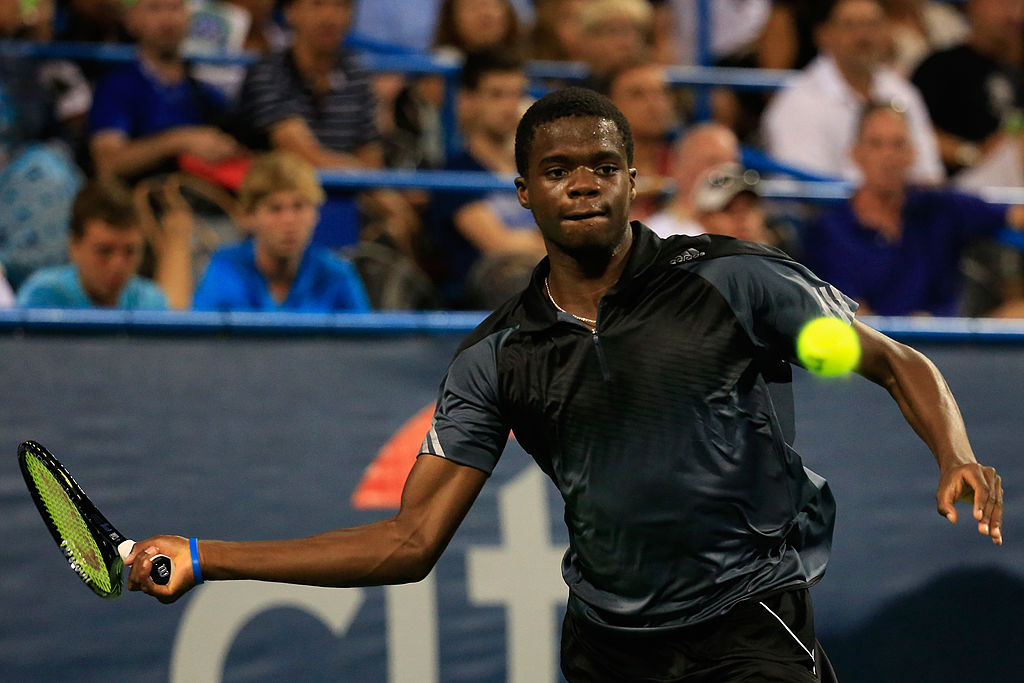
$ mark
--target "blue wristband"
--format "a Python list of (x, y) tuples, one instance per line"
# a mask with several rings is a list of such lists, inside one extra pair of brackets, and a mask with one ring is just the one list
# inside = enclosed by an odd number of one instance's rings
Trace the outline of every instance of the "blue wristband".
[(194, 584), (199, 585), (204, 582), (201, 572), (197, 545), (198, 539), (193, 537), (189, 539), (189, 543), (191, 559)]

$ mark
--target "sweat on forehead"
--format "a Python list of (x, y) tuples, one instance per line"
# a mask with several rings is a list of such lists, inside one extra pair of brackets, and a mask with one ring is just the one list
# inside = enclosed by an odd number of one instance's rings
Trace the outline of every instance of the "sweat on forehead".
[[(542, 126), (564, 119), (579, 119), (581, 123), (592, 125), (591, 120), (596, 119), (608, 121), (616, 127), (621, 135), (628, 163), (633, 164), (633, 139), (631, 130), (625, 116), (608, 99), (594, 91), (585, 88), (573, 87), (552, 92), (537, 100), (524, 114), (517, 128), (515, 143), (515, 155), (517, 170), (520, 175), (526, 177), (531, 149), (538, 129)], [(600, 134), (599, 126), (594, 129), (595, 135)]]

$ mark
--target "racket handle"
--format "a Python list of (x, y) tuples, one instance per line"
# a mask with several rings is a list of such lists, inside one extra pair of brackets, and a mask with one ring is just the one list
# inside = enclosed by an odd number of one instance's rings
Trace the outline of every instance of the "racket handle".
[[(159, 554), (150, 558), (152, 565), (150, 572), (150, 577), (154, 584), (161, 585), (166, 585), (170, 580), (173, 570), (173, 562), (167, 555)], [(117, 549), (123, 560), (127, 558), (135, 544), (133, 540), (126, 540), (118, 545)]]

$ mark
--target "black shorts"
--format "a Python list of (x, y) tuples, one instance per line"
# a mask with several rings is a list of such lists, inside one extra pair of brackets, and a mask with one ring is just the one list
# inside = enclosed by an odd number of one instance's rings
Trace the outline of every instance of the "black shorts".
[(802, 588), (739, 604), (725, 615), (693, 626), (653, 633), (627, 632), (603, 628), (568, 610), (563, 624), (561, 648), (561, 668), (568, 682), (683, 681), (690, 683), (724, 683), (738, 681), (793, 683), (833, 680), (830, 667), (815, 639), (812, 608), (808, 591)]

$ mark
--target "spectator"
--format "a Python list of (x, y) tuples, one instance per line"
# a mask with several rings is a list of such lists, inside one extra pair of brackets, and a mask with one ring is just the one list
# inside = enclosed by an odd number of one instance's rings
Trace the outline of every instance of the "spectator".
[(297, 156), (282, 152), (272, 152), (258, 159), (247, 173), (240, 191), (240, 197), (253, 237), (237, 245), (224, 248), (215, 253), (196, 291), (193, 305), (196, 310), (243, 311), (295, 311), (308, 312), (369, 311), (367, 295), (354, 267), (325, 248), (309, 243), (325, 196), (314, 168)]
[(647, 0), (592, 0), (582, 8), (581, 17), (582, 30), (587, 39), (582, 43), (584, 60), (590, 69), (589, 84), (599, 91), (601, 83), (617, 70), (631, 64), (646, 61), (651, 55), (653, 40), (654, 12)]
[(738, 138), (729, 128), (717, 123), (705, 123), (692, 127), (676, 145), (672, 160), (672, 175), (676, 185), (674, 198), (667, 207), (645, 221), (648, 226), (662, 237), (678, 234), (696, 235), (705, 232), (700, 224), (694, 200), (695, 192), (710, 170), (727, 163), (740, 163), (740, 150)]
[(585, 57), (585, 49), (586, 37), (583, 30), (582, 17), (583, 10), (592, 0), (536, 0), (536, 20), (530, 36), (530, 54), (533, 59), (559, 61), (583, 61)]
[(863, 173), (863, 183), (849, 201), (828, 212), (805, 233), (805, 261), (812, 270), (860, 302), (864, 314), (897, 315), (927, 314), (945, 316), (958, 314), (961, 291), (960, 263), (965, 248), (975, 241), (990, 237), (1006, 224), (1024, 226), (1024, 207), (995, 206), (971, 196), (943, 190), (918, 188), (909, 184), (909, 171), (913, 165), (914, 152), (906, 116), (887, 105), (871, 105), (864, 111), (851, 155)]
[(17, 304), (23, 307), (69, 308), (166, 309), (167, 299), (156, 284), (136, 274), (142, 260), (144, 244), (143, 229), (136, 212), (129, 189), (119, 181), (108, 178), (89, 182), (76, 197), (71, 212), (70, 264), (41, 269), (32, 274), (18, 291)]
[(768, 151), (779, 160), (824, 176), (856, 178), (857, 171), (850, 161), (848, 152), (856, 134), (856, 123), (860, 111), (869, 100), (888, 102), (906, 112), (916, 159), (910, 176), (918, 182), (939, 182), (944, 174), (928, 112), (915, 87), (882, 64), (886, 42), (886, 23), (883, 10), (876, 0), (836, 0), (816, 33), (821, 53), (808, 67), (773, 98), (764, 115), (764, 130)]
[(1021, 127), (1021, 110), (1024, 106), (1024, 81), (1018, 67), (1024, 24), (1024, 0), (971, 0), (967, 5), (967, 15), (970, 21), (970, 36), (966, 43), (934, 54), (923, 62), (913, 76), (914, 83), (920, 88), (937, 130), (942, 157), (951, 173), (973, 170), (974, 174), (984, 174), (973, 184), (1024, 185), (1024, 173), (1021, 169), (1020, 137), (1011, 133)]
[(697, 185), (694, 199), (699, 221), (704, 233), (724, 235), (738, 239), (776, 246), (778, 241), (770, 238), (759, 194), (759, 177), (756, 171), (748, 170), (736, 163), (728, 163), (714, 169)]
[[(454, 307), (471, 308), (488, 307), (482, 302), (506, 298), (511, 293), (504, 288), (500, 292), (466, 291), (471, 270), (483, 260), (509, 259), (524, 266), (520, 274), (525, 280), (507, 283), (514, 291), (518, 291), (544, 253), (544, 244), (530, 212), (521, 207), (511, 187), (508, 191), (482, 192), (455, 192), (436, 195), (432, 202), (431, 237), (442, 266), (436, 279), (446, 304)], [(522, 61), (504, 53), (468, 55), (460, 77), (460, 105), (465, 147), (462, 153), (449, 160), (446, 170), (479, 171), (506, 174), (515, 173), (513, 146), (516, 127), (522, 113), (527, 81)]]
[(623, 67), (610, 76), (604, 93), (626, 117), (632, 129), (634, 140), (634, 166), (637, 171), (637, 197), (631, 205), (631, 219), (643, 220), (660, 208), (666, 177), (670, 174), (673, 137), (677, 130), (678, 119), (664, 68), (652, 61)]
[[(34, 269), (63, 263), (67, 261), (68, 216), (74, 196), (82, 181), (81, 174), (73, 160), (73, 152), (80, 130), (76, 125), (89, 105), (90, 91), (71, 62), (42, 61), (5, 55), (0, 61), (0, 267), (4, 268), (11, 284), (17, 288)], [(30, 12), (24, 12), (17, 0), (0, 0), (0, 39), (25, 37), (49, 21), (49, 14), (40, 10), (48, 4), (44, 2)]]
[[(262, 56), (287, 48), (288, 38), (285, 32), (272, 18), (274, 6), (273, 0), (206, 0), (196, 4), (191, 14), (189, 31), (182, 51), (191, 55), (240, 55), (245, 54)], [(218, 89), (229, 102), (236, 102), (247, 70), (241, 65), (201, 63), (194, 66), (194, 74), (197, 79)]]
[[(255, 126), (256, 145), (293, 153), (317, 167), (339, 169), (380, 168), (383, 164), (383, 153), (376, 123), (376, 107), (368, 74), (341, 45), (348, 32), (352, 15), (352, 0), (288, 0), (284, 9), (286, 19), (294, 34), (291, 49), (271, 55), (250, 68), (244, 84), (241, 100), (243, 117)], [(379, 217), (386, 236), (398, 245), (408, 245), (418, 228), (418, 217), (401, 195), (388, 191), (376, 191), (367, 196), (372, 209)], [(332, 201), (325, 209), (332, 213), (333, 222), (322, 226), (315, 241), (328, 246), (343, 246), (359, 240), (359, 218), (353, 202)]]
[(962, 14), (945, 2), (937, 2), (933, 0), (883, 0), (883, 5), (891, 26), (892, 49), (891, 60), (892, 66), (900, 75), (909, 77), (920, 63), (934, 51), (948, 49), (964, 41), (969, 33), (969, 27)]
[(178, 155), (189, 154), (208, 162), (218, 163), (239, 155), (243, 151), (235, 139), (217, 127), (226, 111), (227, 103), (217, 90), (199, 83), (189, 75), (188, 67), (181, 55), (181, 47), (188, 28), (189, 12), (183, 0), (138, 0), (126, 13), (127, 26), (137, 42), (138, 54), (134, 61), (114, 71), (100, 82), (96, 89), (90, 123), (92, 134), (90, 146), (97, 173), (131, 178), (173, 170)]
[(515, 8), (509, 0), (443, 0), (439, 12), (434, 44), (435, 49), (447, 50), (461, 56), (472, 53), (504, 50), (521, 51), (522, 32)]

